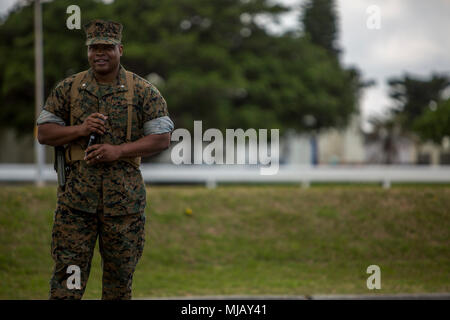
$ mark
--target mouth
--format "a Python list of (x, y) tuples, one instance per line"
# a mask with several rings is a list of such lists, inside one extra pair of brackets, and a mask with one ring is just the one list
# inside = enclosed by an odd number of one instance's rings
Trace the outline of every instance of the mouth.
[(95, 59), (94, 62), (95, 64), (100, 66), (103, 65), (107, 64), (109, 60), (105, 59)]

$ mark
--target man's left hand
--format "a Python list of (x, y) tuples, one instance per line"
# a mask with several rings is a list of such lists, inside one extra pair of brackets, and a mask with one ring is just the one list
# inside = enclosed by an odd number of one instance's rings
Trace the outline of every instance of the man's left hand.
[(108, 162), (115, 161), (119, 159), (121, 155), (121, 151), (120, 146), (116, 145), (104, 144), (96, 144), (91, 146), (85, 150), (86, 154), (85, 159), (89, 165), (94, 164), (101, 162)]

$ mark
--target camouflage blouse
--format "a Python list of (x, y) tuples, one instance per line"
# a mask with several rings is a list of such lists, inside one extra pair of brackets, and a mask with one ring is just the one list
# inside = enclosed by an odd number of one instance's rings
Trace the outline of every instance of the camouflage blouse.
[[(76, 161), (70, 166), (70, 170), (66, 178), (66, 184), (64, 188), (58, 187), (58, 201), (72, 208), (92, 213), (96, 212), (98, 208), (102, 208), (105, 216), (116, 216), (144, 212), (146, 201), (145, 187), (140, 170), (126, 161), (119, 161), (99, 163), (92, 165), (87, 165), (86, 161)], [(47, 100), (43, 109), (63, 120), (66, 125), (70, 125), (70, 112), (72, 112), (73, 125), (80, 125), (92, 113), (99, 112), (108, 116), (105, 125), (106, 131), (98, 143), (104, 143), (118, 145), (126, 142), (127, 120), (127, 101), (124, 94), (128, 89), (125, 70), (121, 65), (116, 83), (107, 86), (98, 84), (91, 68), (87, 72), (80, 85), (78, 100), (79, 107), (70, 110), (70, 93), (74, 75), (63, 80), (54, 88)], [(135, 141), (144, 136), (144, 124), (161, 117), (168, 118), (167, 103), (155, 86), (133, 73), (134, 83), (134, 90), (131, 141)], [(89, 137), (82, 137), (74, 142), (86, 148)]]

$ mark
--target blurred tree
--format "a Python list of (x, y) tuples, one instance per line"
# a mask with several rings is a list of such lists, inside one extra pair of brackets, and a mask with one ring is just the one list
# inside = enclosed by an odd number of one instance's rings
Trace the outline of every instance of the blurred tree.
[(417, 132), (422, 139), (427, 140), (429, 139), (438, 144), (441, 144), (444, 137), (450, 137), (450, 99), (448, 99), (437, 103), (433, 101), (430, 105), (428, 109), (423, 112), (423, 113), (414, 123), (413, 129)]
[(412, 135), (408, 132), (403, 130), (400, 119), (402, 115), (392, 115), (385, 119), (374, 117), (368, 120), (372, 126), (372, 130), (366, 137), (369, 142), (376, 142), (380, 143), (382, 153), (378, 154), (379, 158), (383, 164), (394, 164), (400, 151), (400, 147), (399, 142), (402, 137), (407, 137), (411, 139), (416, 143), (416, 137)]
[[(349, 117), (356, 109), (360, 85), (359, 74), (356, 69), (343, 69), (335, 58), (330, 57), (326, 49), (313, 44), (307, 37), (300, 37), (294, 32), (278, 36), (269, 34), (257, 18), (262, 14), (273, 18), (288, 9), (267, 0), (244, 1), (240, 0), (188, 0), (136, 1), (116, 0), (109, 5), (100, 1), (80, 0), (76, 2), (81, 9), (82, 24), (96, 18), (120, 21), (124, 26), (123, 34), (124, 52), (122, 63), (128, 69), (155, 82), (168, 103), (170, 112), (176, 126), (192, 129), (194, 120), (203, 120), (204, 127), (229, 128), (293, 128), (297, 130), (317, 130), (328, 127), (345, 125)], [(0, 89), (1, 112), (0, 124), (16, 128), (21, 132), (30, 132), (33, 127), (34, 60), (33, 53), (33, 6), (25, 5), (15, 8), (0, 24)], [(58, 81), (69, 75), (88, 68), (83, 30), (70, 30), (66, 28), (66, 8), (73, 4), (73, 0), (61, 0), (43, 3), (45, 91), (46, 97)]]
[[(346, 70), (339, 65), (338, 56), (340, 51), (337, 44), (338, 33), (337, 26), (337, 16), (334, 0), (306, 0), (302, 6), (303, 11), (300, 17), (301, 23), (305, 37), (316, 46), (324, 50), (327, 54), (327, 58), (325, 64), (327, 70), (319, 68), (314, 64), (315, 75), (321, 78), (315, 79), (313, 83), (317, 81), (318, 86), (316, 88), (319, 92), (312, 92), (311, 98), (314, 102), (308, 107), (316, 110), (304, 118), (307, 119), (315, 119), (309, 123), (314, 123), (311, 137), (312, 155), (312, 163), (316, 165), (318, 157), (317, 129), (333, 126), (342, 127), (347, 124), (350, 114), (358, 111), (356, 107), (358, 95), (360, 88), (364, 86), (361, 82), (359, 72), (355, 69)], [(310, 117), (314, 114), (313, 118)]]
[[(0, 62), (0, 99), (1, 103), (0, 122), (2, 126), (15, 128), (20, 135), (32, 132), (34, 125), (34, 30), (34, 8), (33, 1), (22, 1), (0, 23), (0, 54), (2, 58)], [(58, 81), (69, 75), (87, 68), (86, 49), (84, 42), (85, 37), (82, 30), (69, 30), (66, 26), (66, 20), (69, 15), (65, 13), (67, 8), (74, 1), (54, 1), (49, 3), (43, 3), (43, 40), (45, 96), (47, 96)], [(76, 3), (82, 8), (82, 19), (88, 21), (90, 15), (96, 17), (107, 17), (108, 7), (102, 3), (85, 0), (81, 0)]]
[(339, 52), (337, 41), (338, 32), (337, 27), (337, 17), (334, 0), (307, 0), (303, 5), (303, 13), (301, 16), (301, 21), (303, 26), (303, 30), (306, 35), (310, 37), (311, 42), (323, 48), (333, 56), (337, 56)]
[(417, 146), (421, 140), (431, 140), (440, 145), (443, 137), (450, 136), (450, 104), (448, 100), (443, 101), (443, 94), (450, 84), (450, 79), (445, 75), (433, 74), (427, 79), (421, 79), (406, 75), (389, 79), (388, 83), (390, 87), (390, 95), (396, 104), (388, 113), (385, 119), (377, 118), (373, 118), (369, 121), (373, 124), (373, 132), (367, 137), (371, 140), (377, 140), (381, 142), (384, 155), (384, 163), (392, 164), (398, 152), (398, 142), (401, 137), (406, 137)]
[(414, 124), (417, 119), (422, 116), (424, 112), (428, 109), (429, 104), (433, 101), (437, 103), (442, 100), (442, 95), (445, 89), (449, 87), (450, 83), (450, 78), (446, 75), (432, 74), (429, 79), (418, 79), (407, 74), (402, 77), (388, 79), (388, 84), (390, 87), (390, 92), (389, 94), (396, 104), (394, 107), (393, 112), (402, 114), (402, 126), (406, 129), (414, 131)]
[(0, 84), (1, 88), (0, 95), (1, 106), (0, 119), (0, 124), (4, 127), (15, 127), (19, 133), (34, 128), (31, 122), (34, 117), (34, 55), (33, 12), (33, 7), (29, 6), (21, 9), (18, 6), (13, 13), (8, 16), (6, 22), (2, 23), (0, 30), (0, 69)]

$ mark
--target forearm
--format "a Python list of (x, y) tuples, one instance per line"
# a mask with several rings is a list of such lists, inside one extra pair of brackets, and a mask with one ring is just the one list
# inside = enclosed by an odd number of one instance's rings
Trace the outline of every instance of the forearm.
[(133, 142), (121, 144), (120, 147), (120, 158), (148, 157), (149, 156), (154, 155), (168, 148), (170, 144), (170, 136), (169, 132), (164, 134), (154, 134), (148, 135), (140, 139)]
[(80, 126), (63, 126), (58, 124), (52, 123), (47, 123), (38, 126), (38, 141), (42, 144), (53, 146), (60, 146), (68, 143), (72, 141), (77, 139), (82, 136), (82, 132)]

